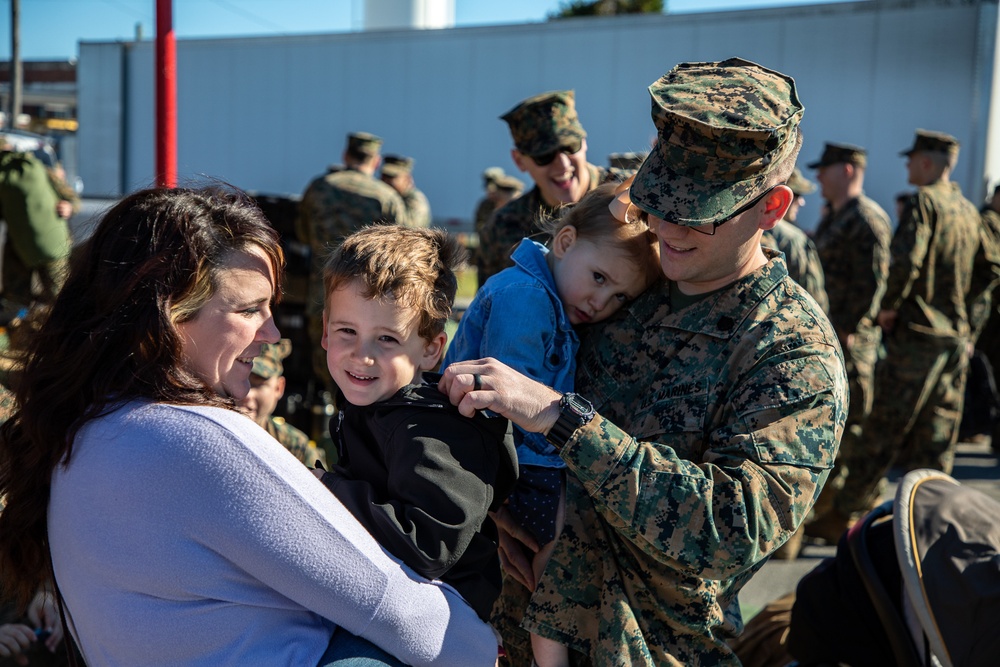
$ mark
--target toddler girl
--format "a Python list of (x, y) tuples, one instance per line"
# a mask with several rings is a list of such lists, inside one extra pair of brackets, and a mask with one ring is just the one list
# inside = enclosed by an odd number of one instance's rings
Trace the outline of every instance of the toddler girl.
[[(639, 295), (661, 275), (656, 240), (642, 221), (620, 222), (609, 209), (622, 187), (612, 183), (597, 187), (558, 218), (544, 223), (553, 238), (547, 247), (526, 237), (512, 254), (514, 265), (494, 275), (480, 289), (464, 314), (441, 367), (457, 361), (491, 357), (563, 393), (573, 390), (579, 338), (574, 328), (607, 319), (625, 303)], [(515, 434), (520, 471), (519, 481), (507, 504), (514, 519), (532, 534), (542, 548), (532, 559), (535, 582), (545, 567), (562, 525), (564, 463), (543, 435), (518, 430)], [(554, 641), (532, 635), (532, 650), (540, 667), (566, 664), (567, 649)]]

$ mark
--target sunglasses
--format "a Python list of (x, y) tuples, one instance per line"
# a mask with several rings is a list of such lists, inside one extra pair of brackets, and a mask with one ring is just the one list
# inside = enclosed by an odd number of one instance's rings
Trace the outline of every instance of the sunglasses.
[(537, 166), (545, 166), (553, 162), (560, 153), (564, 153), (570, 155), (574, 154), (580, 151), (582, 147), (582, 139), (571, 139), (561, 145), (556, 149), (550, 152), (535, 156), (530, 156)]
[[(753, 208), (763, 200), (777, 185), (774, 185), (736, 210), (724, 219), (714, 223), (688, 227), (693, 231), (706, 235), (713, 236), (719, 227), (733, 220), (742, 214)], [(648, 214), (631, 204), (626, 213), (626, 221), (641, 220), (648, 223)]]

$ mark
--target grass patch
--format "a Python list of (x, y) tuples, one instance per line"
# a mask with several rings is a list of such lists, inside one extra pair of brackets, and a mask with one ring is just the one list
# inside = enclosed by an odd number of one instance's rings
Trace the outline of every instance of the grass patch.
[(466, 303), (473, 298), (477, 289), (477, 271), (474, 267), (457, 271), (458, 285), (456, 300), (460, 302), (464, 300)]

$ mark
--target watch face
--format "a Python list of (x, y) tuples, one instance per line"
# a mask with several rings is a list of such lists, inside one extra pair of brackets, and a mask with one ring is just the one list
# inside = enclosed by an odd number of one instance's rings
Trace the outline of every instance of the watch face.
[(574, 393), (565, 394), (565, 406), (572, 411), (582, 417), (591, 417), (594, 412), (592, 404), (581, 396)]

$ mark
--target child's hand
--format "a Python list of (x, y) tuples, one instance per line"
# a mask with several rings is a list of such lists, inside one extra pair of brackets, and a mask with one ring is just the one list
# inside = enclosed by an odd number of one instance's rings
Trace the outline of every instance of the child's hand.
[(19, 665), (28, 665), (28, 658), (24, 654), (36, 639), (35, 631), (30, 627), (26, 625), (12, 623), (0, 625), (0, 657), (11, 658)]
[(29, 621), (34, 627), (45, 631), (45, 647), (54, 654), (63, 638), (64, 630), (59, 616), (57, 604), (53, 593), (46, 591), (39, 591), (33, 598), (27, 610), (27, 616)]
[(495, 512), (490, 514), (498, 528), (498, 550), (503, 569), (517, 581), (529, 589), (533, 591), (537, 583), (532, 562), (534, 555), (539, 549), (537, 542), (531, 534), (515, 522), (507, 508), (503, 506)]

